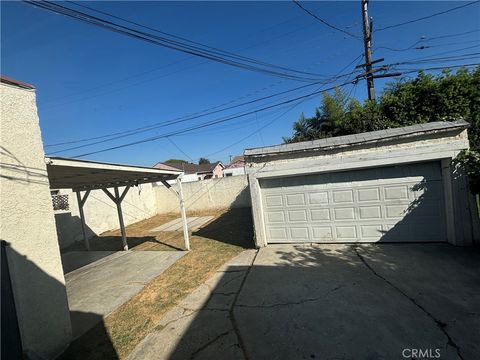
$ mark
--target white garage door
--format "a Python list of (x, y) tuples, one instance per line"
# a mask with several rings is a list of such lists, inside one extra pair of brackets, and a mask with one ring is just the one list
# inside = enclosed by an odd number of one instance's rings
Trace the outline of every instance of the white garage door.
[(267, 243), (299, 242), (410, 242), (446, 241), (444, 205), (440, 162), (429, 162), (416, 164), (340, 172), (324, 174), (261, 180), (263, 208), (266, 227)]

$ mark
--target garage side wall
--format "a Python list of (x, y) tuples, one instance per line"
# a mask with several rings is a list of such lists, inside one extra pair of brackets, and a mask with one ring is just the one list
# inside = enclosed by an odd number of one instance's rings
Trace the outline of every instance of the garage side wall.
[(40, 131), (34, 91), (1, 83), (0, 88), (1, 93), (0, 150), (1, 173), (0, 178), (0, 238), (9, 243), (7, 256), (22, 342), (24, 350), (46, 359), (53, 358), (66, 348), (71, 338), (71, 327), (64, 279), (56, 231)]

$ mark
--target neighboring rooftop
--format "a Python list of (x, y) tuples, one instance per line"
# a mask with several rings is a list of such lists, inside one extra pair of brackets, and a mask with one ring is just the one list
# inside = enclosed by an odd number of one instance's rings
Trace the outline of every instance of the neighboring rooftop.
[(223, 168), (224, 167), (222, 163), (218, 161), (214, 163), (204, 164), (180, 163), (172, 163), (168, 166), (172, 166), (182, 171), (186, 174), (193, 174), (206, 173), (213, 172), (216, 167), (220, 164)]
[(33, 85), (20, 81), (2, 75), (1, 77), (0, 75), (0, 82), (3, 83), (14, 86), (19, 88), (31, 90), (34, 90), (35, 88)]
[(245, 166), (245, 157), (242, 155), (238, 155), (240, 156), (235, 156), (230, 163), (230, 164), (225, 167), (225, 169), (239, 168)]
[(163, 163), (159, 162), (152, 167), (154, 168), (163, 170), (178, 171), (179, 169), (170, 165)]
[(332, 148), (337, 148), (363, 144), (373, 143), (415, 136), (420, 136), (426, 134), (431, 134), (458, 129), (461, 130), (466, 129), (470, 124), (462, 119), (454, 122), (433, 122), (398, 128), (394, 128), (376, 131), (336, 137), (325, 138), (316, 140), (256, 148), (246, 149), (244, 153), (245, 156), (258, 156), (289, 152), (296, 152), (314, 150), (326, 150)]

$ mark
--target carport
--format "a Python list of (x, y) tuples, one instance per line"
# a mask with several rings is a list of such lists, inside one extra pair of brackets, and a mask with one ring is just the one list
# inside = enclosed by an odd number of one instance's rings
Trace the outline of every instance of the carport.
[(461, 120), (453, 122), (437, 122), (352, 135), (327, 138), (311, 141), (249, 149), (245, 150), (246, 166), (250, 188), (257, 246), (264, 246), (270, 243), (343, 243), (376, 242), (447, 242), (457, 245), (469, 245), (478, 235), (478, 220), (473, 196), (469, 193), (465, 174), (455, 161), (456, 156), (469, 146), (467, 132), (468, 123)]
[[(185, 250), (190, 249), (187, 223), (181, 181), (182, 171), (165, 170), (154, 168), (89, 161), (57, 157), (46, 157), (47, 171), (51, 189), (70, 189), (76, 193), (81, 221), (84, 240), (86, 249), (91, 250), (86, 229), (86, 221), (83, 208), (91, 191), (100, 189), (114, 202), (116, 206), (123, 245), (123, 250), (128, 250), (128, 246), (121, 204), (130, 188), (142, 184), (160, 182), (176, 194), (179, 200), (183, 227)], [(170, 180), (176, 180), (178, 184), (178, 192), (174, 190), (168, 182)]]

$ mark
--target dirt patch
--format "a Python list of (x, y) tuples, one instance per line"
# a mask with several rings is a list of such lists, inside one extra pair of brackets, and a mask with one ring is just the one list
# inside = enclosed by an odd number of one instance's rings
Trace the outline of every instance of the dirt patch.
[[(107, 317), (104, 322), (92, 329), (74, 342), (64, 354), (62, 359), (108, 359), (125, 358), (144, 337), (153, 330), (163, 315), (204, 282), (222, 265), (245, 249), (253, 247), (253, 228), (250, 209), (233, 209), (223, 212), (210, 212), (190, 214), (190, 216), (207, 215), (215, 215), (214, 219), (191, 236), (191, 251), (151, 282), (138, 294)], [(135, 238), (152, 237), (134, 246), (133, 250), (172, 250), (183, 247), (183, 234), (179, 232), (168, 232), (151, 235), (150, 229), (177, 218), (176, 213), (167, 215), (159, 215), (132, 225), (127, 228), (127, 235)], [(100, 241), (97, 245), (112, 246), (112, 241), (119, 241), (117, 231), (99, 236)]]

